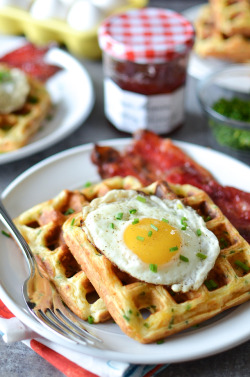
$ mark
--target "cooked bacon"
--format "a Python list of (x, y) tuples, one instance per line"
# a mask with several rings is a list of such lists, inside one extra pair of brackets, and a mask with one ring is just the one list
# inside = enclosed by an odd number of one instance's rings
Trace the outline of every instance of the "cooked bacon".
[(42, 47), (38, 47), (30, 43), (28, 43), (23, 46), (19, 48), (8, 53), (0, 58), (0, 62), (8, 65), (11, 67), (15, 67), (21, 69), (26, 73), (35, 78), (43, 82), (47, 80), (61, 69), (59, 66), (52, 65), (45, 62), (45, 56), (51, 47), (51, 46)]
[(103, 179), (117, 175), (123, 176), (130, 175), (137, 177), (145, 186), (157, 180), (165, 180), (172, 183), (179, 184), (191, 184), (207, 192), (214, 201), (246, 240), (250, 243), (250, 193), (245, 192), (232, 187), (220, 185), (212, 175), (211, 173), (197, 163), (178, 147), (172, 143), (171, 139), (164, 139), (149, 131), (140, 131), (135, 134), (133, 141), (122, 154), (112, 148), (105, 146), (104, 147), (96, 145), (92, 154), (92, 160), (98, 167), (99, 174)]

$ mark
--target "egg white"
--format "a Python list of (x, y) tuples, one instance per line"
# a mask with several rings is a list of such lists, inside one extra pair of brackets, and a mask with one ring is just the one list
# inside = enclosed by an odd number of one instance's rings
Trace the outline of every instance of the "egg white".
[[(220, 251), (219, 243), (216, 237), (212, 232), (208, 230), (204, 221), (191, 207), (184, 206), (180, 200), (176, 199), (173, 200), (161, 199), (153, 195), (149, 196), (145, 196), (146, 203), (137, 200), (138, 192), (131, 190), (112, 190), (103, 197), (94, 199), (89, 206), (83, 208), (83, 229), (86, 233), (89, 241), (120, 269), (140, 280), (151, 283), (171, 286), (172, 290), (177, 292), (180, 291), (186, 292), (190, 290), (197, 290), (205, 280), (209, 271), (211, 270)], [(178, 257), (174, 257), (170, 262), (158, 266), (157, 272), (151, 271), (148, 263), (143, 262), (139, 257), (128, 248), (124, 241), (123, 236), (125, 229), (135, 219), (150, 218), (160, 220), (165, 217), (169, 222), (169, 224), (177, 229), (181, 237), (181, 248)], [(182, 230), (183, 225), (181, 220), (184, 217), (188, 218), (186, 230)], [(179, 258), (179, 257), (180, 254), (189, 259), (187, 263)], [(116, 219), (116, 214), (122, 212), (123, 216), (121, 220)], [(202, 259), (197, 256), (197, 252), (205, 255), (207, 259)], [(131, 214), (128, 209), (136, 209), (136, 214)], [(198, 237), (197, 233), (197, 228), (202, 232)], [(109, 227), (112, 222), (114, 224), (114, 228)]]

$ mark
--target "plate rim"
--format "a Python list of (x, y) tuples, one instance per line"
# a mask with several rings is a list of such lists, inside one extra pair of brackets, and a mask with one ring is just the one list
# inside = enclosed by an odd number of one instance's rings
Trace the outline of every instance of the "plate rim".
[[(145, 363), (149, 364), (188, 361), (210, 356), (234, 347), (250, 339), (250, 327), (248, 332), (245, 331), (240, 334), (235, 334), (233, 340), (224, 341), (223, 347), (220, 345), (209, 347), (204, 351), (202, 348), (194, 354), (184, 355), (176, 355), (169, 360), (165, 352), (161, 353), (160, 348), (157, 357), (151, 358), (146, 354), (146, 356), (121, 352), (106, 350), (99, 350), (82, 346), (74, 346), (63, 343), (49, 331), (45, 331), (43, 327), (32, 318), (30, 314), (16, 304), (0, 284), (0, 296), (2, 300), (13, 313), (18, 318), (36, 332), (41, 336), (42, 331), (44, 338), (69, 348), (92, 356), (120, 361), (135, 363)], [(17, 177), (6, 187), (2, 194), (3, 201), (11, 194), (12, 190), (16, 187), (23, 181), (28, 178), (33, 174), (53, 163), (62, 163), (63, 159), (67, 157), (84, 153), (89, 153), (95, 143), (89, 143), (82, 145), (73, 147), (57, 153), (48, 157), (32, 166)], [(176, 145), (186, 148), (193, 147), (198, 150), (208, 151), (217, 155), (221, 155), (225, 156), (229, 159), (235, 160), (235, 159), (220, 152), (214, 151), (209, 148), (186, 142), (173, 140)], [(132, 138), (118, 138), (97, 142), (100, 144), (124, 147)], [(244, 315), (244, 308), (249, 309), (249, 302), (234, 308), (241, 316), (242, 310)], [(247, 165), (240, 161), (236, 160), (239, 164), (248, 169), (250, 169)], [(146, 352), (148, 345), (141, 345)], [(217, 324), (220, 320), (215, 323), (214, 328), (221, 325)], [(178, 337), (179, 333), (174, 336)], [(223, 328), (225, 324), (222, 323)]]
[[(58, 143), (74, 132), (78, 128), (85, 122), (91, 113), (93, 109), (95, 101), (95, 95), (94, 88), (92, 80), (83, 63), (78, 60), (72, 55), (60, 48), (55, 46), (50, 49), (48, 53), (56, 53), (62, 55), (62, 59), (65, 58), (73, 64), (77, 66), (84, 78), (85, 82), (85, 89), (87, 101), (86, 105), (82, 109), (79, 118), (75, 121), (73, 125), (67, 127), (67, 129), (62, 132), (58, 132), (61, 130), (61, 125), (55, 129), (50, 133), (42, 138), (34, 141), (30, 141), (25, 145), (23, 147), (16, 150), (4, 153), (0, 153), (0, 165), (15, 161), (18, 159), (22, 159), (42, 151)], [(0, 35), (0, 41), (4, 39), (6, 44), (10, 40), (14, 43), (22, 44), (24, 42), (30, 43), (24, 37), (20, 36)]]

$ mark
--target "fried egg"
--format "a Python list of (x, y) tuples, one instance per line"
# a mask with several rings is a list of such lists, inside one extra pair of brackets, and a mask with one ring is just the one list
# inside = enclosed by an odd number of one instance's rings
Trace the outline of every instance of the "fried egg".
[(204, 221), (191, 207), (184, 206), (179, 199), (170, 200), (166, 199), (161, 199), (153, 195), (145, 195), (133, 190), (112, 190), (103, 197), (95, 199), (88, 206), (83, 208), (83, 228), (89, 241), (114, 264), (121, 270), (142, 281), (155, 284), (168, 285), (176, 292), (181, 291), (197, 290), (205, 280), (209, 271), (213, 267), (220, 250), (219, 243), (215, 235), (208, 230)]

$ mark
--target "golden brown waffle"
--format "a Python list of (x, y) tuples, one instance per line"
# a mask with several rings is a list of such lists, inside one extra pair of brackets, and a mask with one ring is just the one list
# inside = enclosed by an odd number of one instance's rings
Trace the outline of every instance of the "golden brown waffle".
[[(190, 185), (171, 185), (172, 192), (164, 182), (157, 182), (140, 191), (171, 199), (174, 192), (185, 204), (190, 206), (198, 212), (206, 221), (207, 226), (217, 237), (220, 243), (221, 251), (213, 269), (209, 273), (205, 282), (197, 291), (190, 291), (186, 293), (176, 293), (166, 286), (154, 285), (133, 279), (125, 273), (120, 275), (116, 267), (89, 242), (81, 226), (83, 219), (81, 213), (75, 214), (63, 224), (64, 238), (72, 253), (105, 303), (107, 308), (115, 321), (125, 334), (142, 343), (149, 343), (158, 340), (204, 321), (229, 308), (249, 300), (250, 282), (250, 270), (246, 270), (250, 267), (250, 246), (239, 234), (218, 208), (204, 192)], [(147, 311), (147, 318), (142, 314)], [(88, 199), (94, 199), (94, 195)]]
[(95, 290), (69, 250), (62, 236), (62, 224), (71, 216), (70, 224), (76, 213), (82, 210), (82, 206), (89, 203), (87, 198), (102, 196), (109, 190), (117, 188), (136, 188), (140, 186), (139, 182), (135, 179), (129, 177), (124, 179), (118, 178), (111, 179), (79, 191), (74, 191), (64, 190), (52, 199), (37, 205), (26, 211), (14, 220), (17, 227), (28, 243), (35, 257), (42, 272), (55, 286), (61, 297), (71, 310), (81, 318), (85, 320), (89, 319), (94, 322), (102, 322), (110, 318), (110, 316), (103, 302), (96, 293)]
[(250, 39), (241, 34), (235, 34), (229, 37), (224, 34), (216, 28), (215, 21), (210, 5), (203, 6), (200, 14), (195, 23), (196, 34), (196, 38), (194, 48), (195, 52), (202, 57), (212, 57), (241, 63), (242, 62), (250, 62)]
[(50, 96), (43, 84), (29, 77), (28, 80), (30, 87), (30, 92), (24, 105), (20, 110), (7, 114), (0, 114), (0, 153), (9, 152), (22, 147), (27, 144), (33, 134), (34, 135), (40, 127), (43, 120), (47, 116), (51, 106), (51, 101)]
[(250, 4), (249, 0), (209, 0), (212, 8), (212, 12), (215, 18), (216, 28), (226, 35), (231, 36), (236, 34), (240, 34), (250, 38)]

